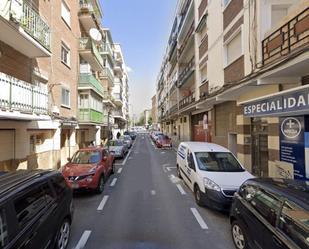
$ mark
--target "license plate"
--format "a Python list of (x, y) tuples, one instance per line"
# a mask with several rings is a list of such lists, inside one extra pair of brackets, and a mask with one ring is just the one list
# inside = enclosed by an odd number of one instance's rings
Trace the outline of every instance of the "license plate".
[(79, 187), (78, 183), (72, 183), (72, 188), (74, 189), (78, 189)]

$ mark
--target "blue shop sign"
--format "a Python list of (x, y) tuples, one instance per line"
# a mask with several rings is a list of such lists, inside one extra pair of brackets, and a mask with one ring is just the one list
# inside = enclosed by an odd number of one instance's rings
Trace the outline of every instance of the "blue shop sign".
[(288, 114), (292, 113), (296, 111), (300, 111), (309, 110), (309, 88), (301, 90), (271, 97), (260, 100), (254, 101), (244, 105), (244, 116), (253, 117), (269, 115), (278, 114)]

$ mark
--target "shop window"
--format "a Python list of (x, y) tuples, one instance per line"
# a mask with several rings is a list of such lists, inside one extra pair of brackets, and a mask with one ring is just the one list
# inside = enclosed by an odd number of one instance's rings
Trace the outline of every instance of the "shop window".
[(286, 202), (283, 207), (279, 220), (279, 224), (278, 226), (281, 231), (289, 238), (300, 248), (309, 248), (309, 212), (306, 210), (290, 202)]

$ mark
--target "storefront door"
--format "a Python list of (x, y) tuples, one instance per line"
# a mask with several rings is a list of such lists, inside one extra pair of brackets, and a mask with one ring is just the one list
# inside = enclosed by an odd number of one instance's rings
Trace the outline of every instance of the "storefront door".
[(265, 122), (260, 118), (256, 118), (252, 119), (252, 173), (256, 176), (263, 177), (267, 177), (268, 175), (268, 135), (267, 131), (268, 131), (267, 123)]

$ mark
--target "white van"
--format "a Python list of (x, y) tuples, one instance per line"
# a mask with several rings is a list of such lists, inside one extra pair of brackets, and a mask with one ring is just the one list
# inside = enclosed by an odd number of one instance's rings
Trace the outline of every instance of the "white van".
[(234, 193), (235, 193), (243, 182), (254, 177), (248, 172), (244, 168), (229, 150), (221, 146), (215, 144), (202, 142), (183, 142), (178, 146), (177, 159), (177, 169), (178, 177), (183, 179), (184, 181), (194, 193), (196, 202), (199, 205), (206, 205), (213, 208), (224, 211), (228, 211), (230, 207)]

